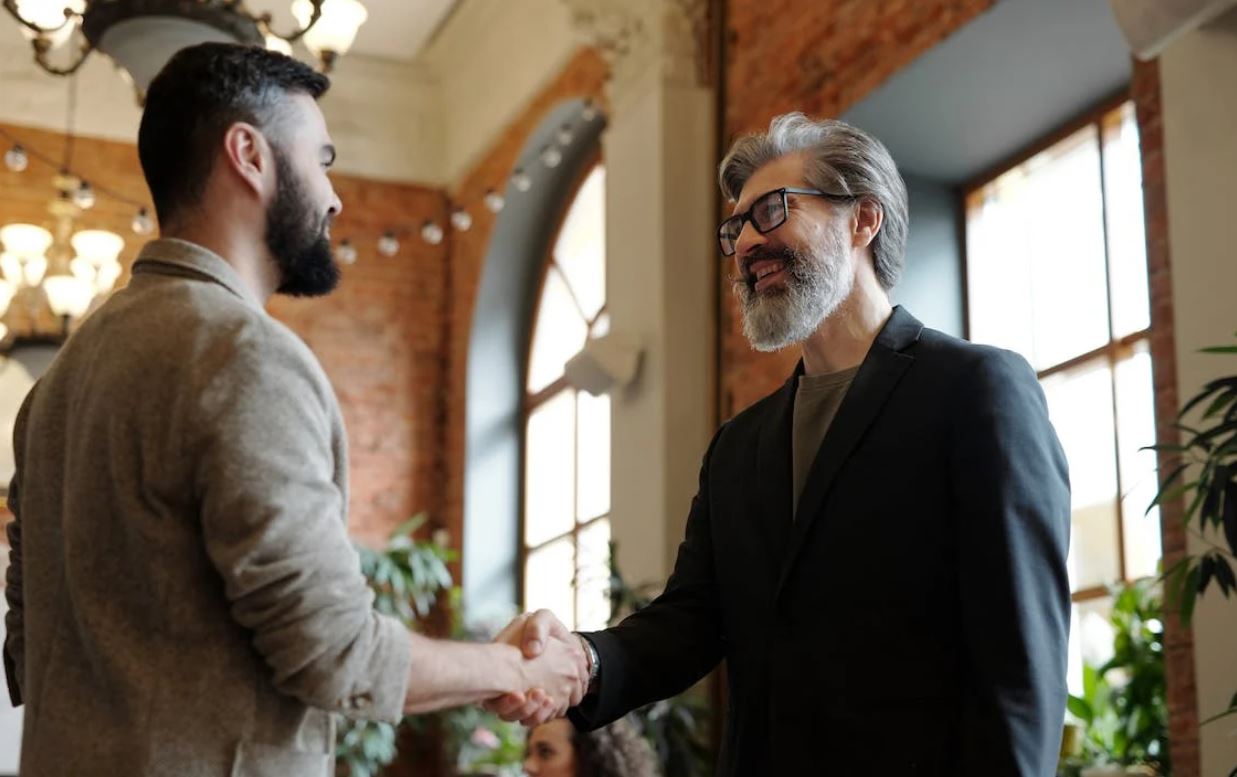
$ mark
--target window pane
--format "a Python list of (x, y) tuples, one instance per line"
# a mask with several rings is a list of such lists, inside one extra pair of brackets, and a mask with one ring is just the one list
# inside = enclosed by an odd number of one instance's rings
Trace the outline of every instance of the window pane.
[(577, 587), (578, 628), (588, 630), (600, 629), (606, 627), (610, 614), (609, 586), (610, 576), (610, 553), (609, 546), (611, 535), (609, 519), (599, 519), (579, 532)]
[(539, 545), (557, 535), (571, 530), (574, 524), (574, 484), (575, 404), (573, 391), (565, 390), (532, 411), (528, 420), (525, 468), (525, 542), (529, 545)]
[(1150, 308), (1147, 269), (1139, 136), (1132, 103), (1128, 102), (1104, 118), (1104, 179), (1114, 335), (1119, 338), (1150, 327)]
[(1099, 668), (1113, 656), (1113, 643), (1114, 633), (1109, 621), (1113, 598), (1106, 596), (1074, 604), (1072, 609), (1068, 656), (1067, 684), (1070, 694), (1081, 696), (1082, 692), (1083, 663)]
[(605, 177), (603, 168), (598, 165), (587, 178), (580, 189), (563, 224), (554, 252), (555, 260), (562, 269), (586, 319), (593, 320), (605, 302)]
[(1109, 340), (1102, 201), (1097, 129), (1092, 124), (976, 191), (968, 200), (967, 254), (971, 335), (973, 340), (1002, 346), (1023, 353), (1038, 371), (1099, 347)]
[(609, 512), (610, 506), (610, 400), (608, 396), (594, 397), (582, 391), (577, 394), (579, 405), (577, 463), (578, 480), (577, 503), (577, 517), (582, 523)]
[(530, 355), (528, 390), (534, 393), (549, 385), (562, 375), (565, 362), (578, 353), (584, 345), (587, 334), (587, 322), (582, 319), (558, 270), (552, 264), (548, 269), (539, 305)]
[(549, 609), (570, 629), (576, 629), (573, 604), (574, 552), (571, 537), (566, 537), (530, 553), (526, 560), (524, 578), (525, 610)]
[(1155, 431), (1152, 364), (1146, 341), (1139, 341), (1131, 357), (1118, 362), (1116, 374), (1119, 461), (1123, 493), (1122, 507), (1127, 578), (1133, 579), (1156, 574), (1161, 552), (1159, 512), (1158, 507), (1144, 514), (1157, 490), (1156, 452), (1139, 449), (1155, 443)]
[(1072, 588), (1078, 590), (1114, 582), (1120, 577), (1116, 503), (1117, 495), (1117, 477), (1111, 373), (1106, 361), (1091, 361), (1077, 369), (1051, 376), (1043, 381), (1052, 422), (1060, 438), (1069, 463), (1072, 498), (1072, 534), (1069, 563)]

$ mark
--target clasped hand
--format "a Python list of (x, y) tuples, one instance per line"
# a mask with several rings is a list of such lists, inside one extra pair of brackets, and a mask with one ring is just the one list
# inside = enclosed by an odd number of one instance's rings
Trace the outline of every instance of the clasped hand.
[(565, 715), (568, 709), (579, 704), (588, 689), (589, 679), (588, 660), (578, 637), (572, 633), (549, 611), (541, 610), (534, 613), (517, 616), (494, 640), (520, 648), (524, 658), (521, 665), (526, 690), (497, 697), (485, 702), (484, 707), (507, 721), (518, 721), (529, 728)]

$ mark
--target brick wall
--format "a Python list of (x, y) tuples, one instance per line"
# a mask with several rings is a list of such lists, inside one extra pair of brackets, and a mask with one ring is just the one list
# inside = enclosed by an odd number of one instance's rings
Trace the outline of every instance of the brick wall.
[[(1172, 290), (1165, 182), (1161, 94), (1158, 60), (1146, 63), (1135, 62), (1131, 87), (1140, 134), (1148, 269), (1151, 303), (1152, 330), (1150, 347), (1152, 355), (1158, 442), (1178, 442), (1176, 430), (1172, 427), (1179, 405), (1173, 318)], [(1195, 688), (1193, 636), (1190, 629), (1183, 627), (1176, 615), (1168, 614), (1165, 626), (1165, 651), (1170, 737), (1173, 773), (1177, 777), (1198, 777), (1200, 773), (1198, 715)], [(1187, 551), (1181, 499), (1163, 507), (1161, 516), (1163, 565), (1167, 570), (1177, 563)], [(1160, 455), (1160, 472), (1169, 472), (1175, 464), (1170, 456)]]
[(462, 535), (465, 449), (465, 409), (467, 381), (467, 357), (474, 304), (491, 235), (498, 218), (481, 205), (481, 198), (489, 188), (504, 192), (509, 176), (527, 140), (553, 108), (565, 100), (588, 97), (601, 104), (606, 74), (604, 62), (594, 50), (583, 47), (568, 63), (530, 102), (524, 111), (502, 131), (481, 160), (453, 188), (452, 203), (466, 208), (473, 216), (473, 224), (469, 232), (451, 232), (449, 257), (450, 279), (450, 303), (447, 328), (449, 341), (446, 392), (446, 474), (444, 522), (457, 546)]
[[(337, 237), (352, 236), (360, 254), (356, 265), (345, 268), (340, 290), (326, 298), (308, 301), (276, 299), (270, 309), (308, 342), (322, 363), (339, 396), (348, 428), (352, 459), (351, 527), (355, 536), (368, 543), (379, 542), (391, 528), (421, 509), (438, 514), (442, 500), (442, 397), (446, 267), (446, 246), (433, 247), (412, 236), (424, 218), (444, 218), (445, 200), (441, 192), (416, 186), (374, 182), (343, 176), (332, 177), (345, 207), (333, 231)], [(83, 177), (133, 200), (148, 201), (134, 145), (78, 138), (73, 167)], [(32, 160), (26, 172), (14, 173), (0, 167), (0, 224), (16, 220), (46, 222), (46, 203), (53, 194), (50, 168)], [(122, 260), (127, 268), (144, 240), (129, 229), (134, 208), (100, 195), (97, 205), (83, 215), (80, 227), (112, 229), (127, 240)], [(59, 158), (63, 135), (5, 125), (23, 144)], [(392, 226), (411, 228), (398, 255), (388, 259), (378, 254), (374, 244), (383, 231)]]
[[(993, 4), (991, 0), (825, 0), (810, 3), (798, 0), (729, 0), (725, 68), (726, 137), (763, 129), (774, 115), (796, 110), (819, 116), (836, 116), (869, 93), (884, 80)], [(723, 417), (729, 417), (782, 384), (798, 356), (794, 349), (774, 355), (752, 351), (742, 334), (740, 317), (728, 282), (729, 268), (722, 272), (720, 338), (720, 408)]]

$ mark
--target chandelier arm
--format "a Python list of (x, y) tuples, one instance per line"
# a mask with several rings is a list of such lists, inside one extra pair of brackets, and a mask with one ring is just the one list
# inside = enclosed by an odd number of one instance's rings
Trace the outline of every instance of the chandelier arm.
[(61, 30), (80, 14), (74, 13), (65, 14), (65, 20), (59, 25), (55, 27), (47, 28), (42, 27), (26, 19), (21, 15), (17, 7), (17, 0), (3, 0), (3, 6), (16, 21), (34, 33), (39, 36), (51, 35)]
[[(286, 36), (272, 30), (270, 14), (265, 14), (257, 20), (264, 34), (269, 34), (282, 39), (290, 44), (294, 43), (304, 36), (320, 19), (322, 11), (322, 6), (325, 0), (310, 0), (313, 6), (310, 18), (304, 28), (298, 30), (291, 34)], [(6, 4), (15, 0), (5, 0)]]
[(37, 38), (31, 43), (34, 50), (34, 59), (37, 64), (50, 74), (58, 76), (70, 76), (74, 74), (80, 69), (94, 49), (93, 45), (87, 41), (83, 42), (78, 52), (77, 59), (66, 67), (60, 67), (51, 63), (48, 58), (50, 48), (45, 40)]

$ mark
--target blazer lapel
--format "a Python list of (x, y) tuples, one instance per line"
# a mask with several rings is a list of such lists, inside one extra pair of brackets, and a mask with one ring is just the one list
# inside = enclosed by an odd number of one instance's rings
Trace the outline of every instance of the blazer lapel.
[[(874, 420), (914, 358), (902, 351), (917, 340), (924, 326), (900, 306), (895, 308), (864, 360), (817, 453), (800, 497), (798, 512), (790, 528), (790, 537), (784, 554), (775, 597), (780, 594), (839, 471)], [(789, 431), (785, 445), (789, 451)], [(793, 392), (790, 403), (793, 410)]]
[(760, 516), (760, 531), (765, 540), (771, 572), (775, 572), (780, 568), (789, 536), (792, 517), (792, 489), (791, 440), (794, 400), (797, 382), (803, 370), (801, 361), (794, 373), (775, 396), (770, 406), (770, 414), (762, 425), (757, 439), (756, 458), (757, 491), (762, 509)]

